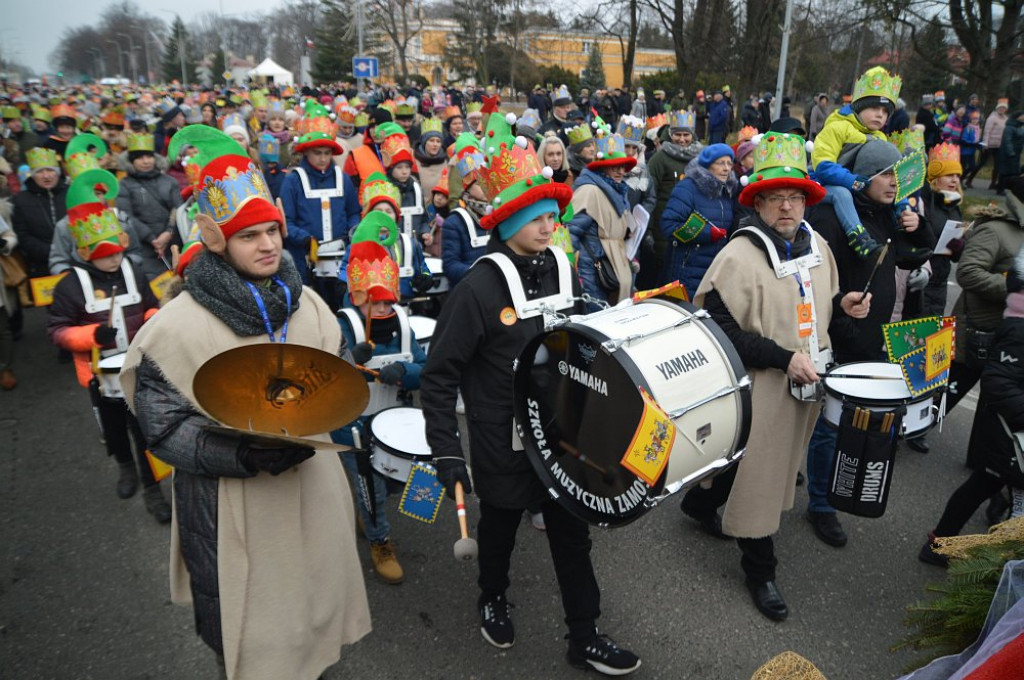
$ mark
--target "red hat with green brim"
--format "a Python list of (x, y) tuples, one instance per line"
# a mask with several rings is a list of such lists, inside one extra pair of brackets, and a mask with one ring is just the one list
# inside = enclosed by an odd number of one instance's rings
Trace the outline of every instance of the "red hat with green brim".
[(275, 222), (283, 226), (285, 222), (274, 202), (269, 189), (261, 172), (248, 156), (226, 155), (213, 159), (202, 168), (198, 184), (199, 188), (196, 198), (200, 212), (209, 216), (216, 222), (226, 239), (245, 228), (266, 222)]
[(175, 271), (178, 276), (184, 276), (184, 271), (204, 249), (204, 245), (199, 241), (193, 241), (184, 245), (179, 257)]
[(401, 211), (401, 195), (398, 187), (391, 183), (385, 175), (379, 172), (375, 172), (370, 174), (362, 184), (359, 191), (359, 200), (364, 216), (370, 213), (374, 206), (382, 202), (388, 202), (393, 208), (397, 216)]
[(746, 207), (753, 207), (755, 195), (766, 191), (783, 188), (790, 188), (803, 192), (806, 196), (806, 205), (813, 205), (821, 201), (825, 195), (825, 189), (818, 183), (808, 178), (806, 157), (807, 145), (801, 136), (790, 133), (769, 133), (750, 141), (756, 141), (756, 146), (753, 152), (755, 164), (751, 174), (740, 179), (745, 186), (738, 198), (739, 203)]
[(337, 127), (331, 119), (331, 115), (323, 105), (313, 99), (308, 99), (305, 104), (304, 117), (296, 124), (297, 131), (300, 135), (293, 149), (301, 153), (310, 149), (322, 147), (332, 149), (332, 155), (339, 155), (345, 152), (335, 139), (337, 135)]

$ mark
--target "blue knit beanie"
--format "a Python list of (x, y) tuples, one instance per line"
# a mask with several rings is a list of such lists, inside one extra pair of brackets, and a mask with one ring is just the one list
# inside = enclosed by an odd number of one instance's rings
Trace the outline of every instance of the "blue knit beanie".
[(549, 213), (559, 214), (558, 203), (555, 199), (541, 199), (519, 210), (497, 226), (498, 235), (501, 241), (506, 241), (532, 220), (544, 214)]
[(727, 155), (733, 161), (735, 158), (733, 150), (727, 145), (723, 143), (715, 143), (704, 148), (698, 156), (698, 164), (707, 169), (717, 160)]

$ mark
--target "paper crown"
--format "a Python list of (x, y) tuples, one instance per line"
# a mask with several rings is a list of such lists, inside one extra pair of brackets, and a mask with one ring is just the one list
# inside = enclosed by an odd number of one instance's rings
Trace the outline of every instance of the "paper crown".
[(570, 93), (566, 85), (563, 84), (558, 87), (553, 96), (553, 102), (555, 106), (565, 106), (573, 103)]
[(71, 119), (76, 126), (78, 122), (78, 114), (76, 110), (70, 106), (65, 104), (59, 104), (51, 109), (52, 119), (55, 121), (62, 118)]
[(259, 139), (258, 151), (260, 159), (265, 162), (276, 162), (279, 160), (280, 148), (280, 142), (274, 135), (264, 134)]
[(266, 108), (268, 104), (267, 94), (261, 90), (255, 90), (250, 92), (249, 100), (254, 108)]
[(275, 117), (284, 117), (285, 113), (285, 104), (279, 100), (274, 100), (269, 103), (267, 115), (268, 115), (268, 120)]
[(517, 131), (527, 128), (535, 134), (538, 129), (542, 126), (542, 122), (540, 119), (538, 110), (528, 108), (524, 111), (522, 116), (520, 116), (517, 122)]
[(119, 108), (112, 108), (103, 113), (100, 119), (102, 124), (113, 127), (122, 128), (124, 127), (125, 120), (123, 111)]
[(659, 129), (667, 123), (667, 117), (663, 112), (648, 118), (646, 122), (646, 126), (647, 130), (655, 130)]
[(415, 170), (416, 165), (409, 139), (403, 128), (395, 123), (384, 123), (376, 127), (375, 135), (378, 139), (382, 162), (385, 168), (390, 168), (401, 162), (409, 162)]
[(97, 199), (96, 193), (98, 188), (102, 187), (105, 201), (113, 200), (118, 194), (118, 182), (114, 175), (104, 169), (95, 168), (83, 171), (67, 190), (66, 202), (69, 231), (82, 258), (86, 261), (115, 254), (124, 250), (128, 244), (127, 238), (114, 211), (108, 208), (106, 203)]
[(669, 114), (668, 123), (671, 129), (675, 129), (686, 128), (692, 131), (695, 126), (695, 113), (688, 111), (673, 111)]
[(617, 134), (603, 134), (596, 138), (597, 148), (596, 159), (586, 165), (589, 170), (598, 170), (611, 167), (622, 166), (628, 171), (635, 167), (637, 159), (628, 157), (625, 153), (625, 143), (623, 137)]
[(751, 140), (759, 133), (758, 129), (752, 126), (745, 126), (739, 130), (738, 135), (738, 142), (740, 143)]
[(201, 168), (197, 198), (198, 211), (212, 218), (227, 239), (240, 230), (258, 223), (273, 221), (283, 224), (283, 219), (276, 207), (266, 182), (258, 167), (246, 156), (225, 155), (215, 158)]
[(408, 104), (400, 104), (396, 106), (394, 113), (394, 117), (402, 117), (409, 118), (414, 117), (416, 112), (414, 107)]
[(477, 113), (481, 113), (483, 108), (483, 102), (478, 102), (473, 101), (467, 103), (466, 106), (467, 115)]
[(50, 110), (42, 106), (33, 103), (31, 106), (32, 118), (36, 120), (41, 120), (50, 123), (53, 118)]
[(331, 119), (329, 113), (325, 107), (314, 99), (310, 98), (304, 103), (304, 116), (296, 123), (296, 132), (300, 135), (294, 150), (300, 153), (316, 147), (327, 147), (332, 149), (334, 155), (340, 155), (344, 151), (335, 140), (337, 133), (337, 127)]
[[(348, 288), (353, 304), (358, 306), (370, 301), (398, 301), (400, 280), (398, 267), (385, 248), (394, 244), (398, 236), (398, 229), (394, 220), (383, 212), (374, 211), (365, 215), (353, 233), (351, 245), (348, 252), (349, 260), (346, 269)], [(387, 237), (382, 241), (380, 235), (383, 230), (387, 231)]]
[(430, 133), (443, 134), (443, 124), (441, 120), (437, 118), (427, 118), (421, 124), (421, 136)]
[(902, 81), (899, 76), (891, 74), (879, 65), (870, 69), (860, 76), (855, 83), (852, 96), (854, 102), (862, 98), (874, 96), (890, 100), (894, 105), (899, 95)]
[(617, 132), (626, 144), (633, 144), (639, 146), (643, 145), (643, 141), (645, 129), (645, 122), (643, 119), (629, 115), (623, 115), (620, 119), (618, 125)]
[(22, 115), (16, 106), (6, 106), (0, 107), (0, 116), (4, 120), (8, 120), (19, 119)]
[(585, 123), (580, 124), (566, 129), (566, 133), (570, 146), (574, 145), (581, 144), (593, 139), (593, 134), (590, 126)]
[(383, 102), (379, 104), (377, 108), (382, 109), (387, 111), (391, 114), (393, 119), (395, 111), (397, 108), (397, 104), (393, 99), (388, 99)]
[[(85, 133), (74, 136), (65, 149), (65, 164), (69, 179), (73, 180), (84, 171), (100, 167), (98, 160), (108, 154), (108, 148), (105, 142), (99, 137), (90, 133)], [(96, 150), (94, 152), (90, 151), (90, 147)]]
[(511, 126), (516, 120), (514, 114), (503, 115), (491, 114), (482, 143), (484, 155), (484, 164), (477, 172), (478, 179), (489, 201), (490, 212), (481, 219), (481, 226), (486, 229), (492, 229), (522, 209), (540, 200), (549, 198), (557, 200), (559, 212), (564, 211), (572, 197), (572, 189), (565, 184), (551, 182), (552, 170), (542, 165), (536, 153), (524, 137), (513, 138)]
[(443, 116), (444, 120), (446, 121), (453, 117), (461, 117), (462, 115), (461, 109), (457, 106), (448, 106), (444, 109)]
[(25, 155), (27, 163), (31, 172), (47, 168), (59, 171), (60, 164), (57, 152), (52, 149), (41, 147), (35, 147), (28, 150)]
[(130, 131), (126, 133), (127, 145), (128, 152), (140, 152), (138, 151), (154, 153), (154, 138), (153, 134), (146, 132), (138, 133)]
[(366, 112), (361, 112), (356, 115), (355, 120), (355, 126), (358, 128), (366, 128), (369, 124), (369, 116)]
[(806, 193), (806, 204), (812, 205), (820, 201), (825, 195), (825, 190), (820, 184), (808, 178), (805, 140), (799, 135), (787, 133), (769, 133), (762, 136), (753, 152), (755, 163), (750, 175), (743, 177), (747, 182), (739, 197), (739, 202), (746, 207), (753, 206), (755, 195), (764, 191), (780, 188), (792, 188)]
[(441, 193), (446, 196), (450, 196), (449, 183), (449, 167), (446, 163), (442, 170), (441, 176), (437, 184), (432, 188), (432, 192)]
[(903, 130), (894, 132), (889, 135), (888, 139), (893, 145), (897, 147), (902, 155), (906, 155), (909, 153), (923, 151), (925, 148), (925, 143), (924, 134), (922, 130), (911, 128), (907, 128)]
[(467, 187), (479, 178), (477, 174), (484, 163), (484, 157), (483, 153), (477, 150), (468, 150), (458, 155), (458, 159), (455, 165), (459, 172), (462, 179), (463, 187)]
[(963, 171), (959, 146), (948, 142), (943, 142), (933, 147), (928, 154), (927, 179), (929, 181), (948, 175), (962, 175)]
[(348, 104), (357, 110), (361, 110), (365, 108), (366, 104), (360, 97), (356, 96), (352, 97), (348, 100)]
[(335, 119), (338, 124), (345, 124), (354, 126), (358, 112), (346, 102), (342, 102), (337, 105), (335, 111), (336, 118)]
[(945, 94), (943, 90), (939, 90), (934, 93), (934, 97), (935, 101), (945, 101)]
[(372, 172), (361, 184), (358, 197), (364, 217), (369, 214), (375, 205), (383, 201), (390, 203), (397, 216), (401, 210), (401, 195), (398, 187), (391, 183), (385, 175), (379, 172)]

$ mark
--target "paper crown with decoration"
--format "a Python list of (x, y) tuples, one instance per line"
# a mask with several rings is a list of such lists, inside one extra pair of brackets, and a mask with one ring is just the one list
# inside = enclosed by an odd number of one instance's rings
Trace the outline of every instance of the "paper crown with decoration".
[(41, 147), (35, 147), (28, 150), (25, 155), (31, 174), (43, 169), (51, 169), (60, 172), (60, 164), (59, 157), (56, 151), (52, 149)]
[(593, 135), (592, 128), (584, 122), (580, 124), (566, 129), (566, 135), (571, 146), (581, 145), (593, 139)]
[(108, 171), (98, 168), (94, 168), (81, 172), (68, 189), (66, 197), (68, 228), (79, 254), (83, 260), (89, 261), (122, 252), (128, 247), (128, 236), (123, 230), (115, 212), (108, 207), (107, 203), (98, 199), (96, 194), (98, 189), (102, 188), (104, 201), (110, 201), (117, 197), (118, 189), (118, 182), (115, 176)]
[[(394, 219), (381, 211), (373, 211), (364, 216), (352, 235), (346, 274), (349, 294), (354, 305), (358, 306), (371, 301), (398, 301), (400, 280), (398, 266), (390, 256), (385, 247), (392, 246), (398, 239), (398, 229)], [(381, 231), (387, 231), (387, 236), (381, 241)]]
[(486, 229), (493, 229), (512, 217), (521, 210), (546, 199), (553, 199), (557, 204), (559, 215), (572, 200), (572, 189), (563, 183), (552, 181), (553, 170), (543, 165), (525, 137), (513, 137), (511, 127), (517, 119), (510, 113), (505, 116), (491, 114), (482, 141), (484, 164), (477, 172), (478, 179), (489, 202), (489, 212), (481, 219), (481, 226)]
[(403, 128), (394, 122), (379, 124), (375, 130), (375, 135), (378, 140), (382, 163), (388, 169), (399, 163), (404, 162), (409, 162), (415, 172), (417, 167), (409, 139)]
[(16, 106), (6, 105), (1, 107), (0, 108), (0, 116), (5, 120), (21, 119), (21, 112)]
[(471, 101), (466, 104), (467, 116), (476, 113), (481, 113), (483, 108), (483, 103), (479, 102)]
[(673, 111), (668, 114), (668, 124), (672, 130), (686, 129), (692, 132), (695, 127), (695, 113), (688, 111)]
[(249, 96), (249, 100), (254, 109), (257, 108), (267, 108), (268, 102), (267, 93), (261, 90), (255, 90), (250, 92)]
[(653, 130), (657, 130), (664, 126), (667, 122), (667, 117), (663, 112), (646, 119), (646, 128), (648, 131)]
[(429, 133), (434, 133), (438, 135), (443, 135), (443, 124), (441, 120), (437, 118), (427, 118), (421, 124), (421, 137)]
[(948, 142), (944, 142), (933, 147), (928, 154), (927, 180), (931, 181), (939, 177), (950, 175), (962, 175), (963, 171), (959, 146)]
[(539, 112), (535, 109), (527, 108), (517, 120), (517, 132), (527, 127), (534, 135), (542, 125), (539, 115)]
[(72, 107), (66, 104), (58, 104), (51, 109), (52, 120), (56, 126), (62, 121), (69, 122), (77, 127), (79, 124), (78, 112)]
[(137, 133), (130, 131), (126, 133), (127, 149), (130, 152), (143, 152), (154, 153), (154, 137), (152, 133), (146, 132)]
[(278, 162), (280, 153), (280, 141), (272, 135), (268, 134), (264, 134), (259, 138), (258, 149), (258, 153), (261, 161), (266, 162)]
[(404, 103), (396, 106), (394, 113), (394, 118), (413, 118), (416, 112), (414, 107), (406, 103)]
[(362, 207), (362, 213), (364, 217), (369, 214), (375, 205), (382, 202), (388, 202), (392, 207), (397, 216), (401, 210), (401, 197), (400, 190), (382, 173), (373, 171), (361, 184), (358, 195), (359, 202)]
[(84, 171), (100, 167), (99, 159), (104, 157), (108, 152), (108, 147), (102, 138), (90, 133), (83, 133), (72, 138), (65, 149), (65, 165), (69, 179), (73, 180)]
[(644, 119), (627, 114), (620, 117), (618, 125), (617, 132), (622, 138), (625, 144), (632, 144), (636, 146), (643, 146), (646, 126)]
[(745, 126), (739, 130), (737, 141), (739, 143), (753, 139), (759, 132), (757, 128), (752, 126)]
[(52, 115), (49, 109), (34, 103), (31, 106), (32, 118), (35, 120), (40, 120), (48, 123), (52, 123)]
[(304, 103), (304, 116), (296, 123), (296, 131), (299, 137), (294, 147), (295, 151), (302, 153), (307, 150), (319, 147), (331, 148), (333, 155), (340, 155), (344, 151), (336, 141), (337, 127), (330, 117), (329, 113), (325, 107), (314, 99), (310, 98)]
[(436, 193), (440, 193), (447, 197), (450, 196), (449, 183), (449, 167), (446, 163), (442, 170), (438, 183), (432, 188), (432, 192)]
[(461, 109), (457, 106), (447, 106), (444, 110), (442, 117), (446, 121), (454, 117), (462, 117), (462, 113)]
[(368, 113), (361, 111), (355, 116), (355, 126), (358, 128), (365, 128), (369, 126), (370, 119)]
[(356, 118), (359, 113), (346, 102), (340, 102), (335, 109), (335, 120), (338, 125), (342, 124), (355, 126)]
[(565, 106), (572, 105), (573, 101), (566, 85), (562, 84), (557, 88), (552, 97), (554, 106)]
[(105, 111), (101, 116), (100, 120), (102, 125), (122, 129), (124, 128), (125, 120), (123, 110), (119, 107), (115, 107)]
[(894, 105), (899, 96), (902, 82), (901, 78), (897, 75), (890, 74), (887, 70), (879, 65), (868, 70), (858, 78), (854, 85), (851, 101), (855, 102), (868, 97), (876, 97), (888, 101)]
[(267, 116), (268, 121), (275, 118), (280, 118), (284, 119), (286, 111), (285, 104), (279, 100), (274, 100), (268, 103)]
[(803, 192), (806, 196), (806, 205), (817, 204), (826, 195), (823, 186), (808, 178), (807, 165), (807, 144), (801, 136), (789, 133), (768, 133), (752, 140), (756, 145), (753, 154), (755, 164), (750, 174), (740, 179), (744, 187), (737, 200), (746, 207), (753, 207), (756, 194), (774, 189), (789, 188)]
[(898, 148), (902, 155), (906, 155), (910, 153), (923, 151), (925, 148), (924, 130), (916, 129), (912, 127), (888, 134), (888, 141)]
[(637, 162), (636, 158), (628, 157), (625, 152), (625, 142), (622, 136), (616, 133), (614, 134), (602, 134), (596, 138), (597, 148), (596, 159), (587, 164), (587, 168), (593, 171), (597, 171), (612, 167), (623, 166), (627, 172), (633, 169)]

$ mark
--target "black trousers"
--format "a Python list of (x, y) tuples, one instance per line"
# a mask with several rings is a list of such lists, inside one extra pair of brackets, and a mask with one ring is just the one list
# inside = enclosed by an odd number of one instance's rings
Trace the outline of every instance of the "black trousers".
[(984, 470), (975, 470), (967, 480), (954, 491), (947, 502), (945, 509), (934, 531), (936, 536), (957, 536), (962, 529), (982, 503), (1001, 490), (1004, 484), (1002, 479)]
[[(747, 578), (757, 584), (775, 580), (777, 561), (774, 554), (774, 544), (771, 536), (757, 538), (737, 538), (737, 544), (741, 552), (741, 566)], [(731, 466), (728, 470), (714, 478), (710, 488), (705, 489), (698, 485), (690, 489), (684, 496), (681, 506), (686, 513), (699, 517), (717, 512), (720, 507), (726, 503), (732, 488), (739, 464)]]
[[(546, 528), (546, 533), (560, 590), (565, 617), (571, 639), (586, 640), (593, 636), (600, 611), (600, 593), (590, 557), (592, 543), (588, 525), (551, 500), (546, 500), (542, 507)], [(517, 530), (522, 523), (523, 509), (503, 509), (481, 502), (478, 541), (479, 586), (482, 600), (504, 595), (510, 584), (509, 571)]]
[(137, 421), (128, 409), (125, 400), (101, 397), (99, 401), (99, 412), (108, 454), (114, 457), (119, 464), (132, 464), (132, 441), (135, 441), (134, 453), (143, 487), (146, 488), (156, 484), (152, 471), (145, 453), (146, 447), (145, 441)]

